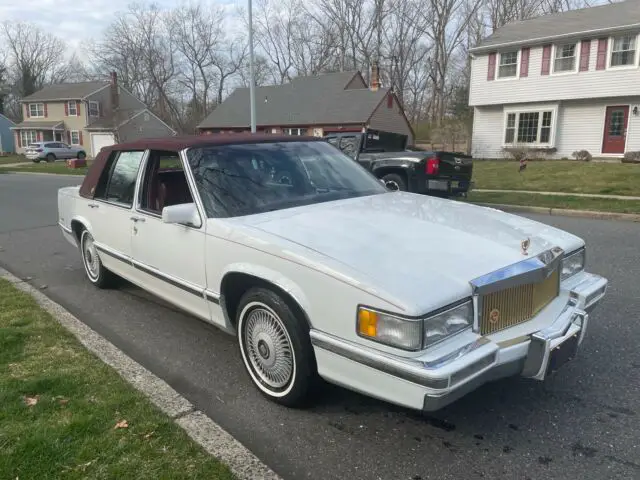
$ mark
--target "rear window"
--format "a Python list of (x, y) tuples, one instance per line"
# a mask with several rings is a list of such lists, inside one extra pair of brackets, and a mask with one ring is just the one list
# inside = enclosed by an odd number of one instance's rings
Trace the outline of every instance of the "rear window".
[(28, 145), (28, 148), (40, 148), (42, 145), (38, 143), (33, 143)]

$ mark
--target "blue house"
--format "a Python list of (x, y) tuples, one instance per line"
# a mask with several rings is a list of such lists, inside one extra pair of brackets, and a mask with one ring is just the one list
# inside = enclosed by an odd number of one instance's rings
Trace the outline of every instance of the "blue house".
[(0, 155), (9, 154), (15, 153), (14, 136), (13, 132), (10, 128), (15, 127), (15, 123), (0, 113)]

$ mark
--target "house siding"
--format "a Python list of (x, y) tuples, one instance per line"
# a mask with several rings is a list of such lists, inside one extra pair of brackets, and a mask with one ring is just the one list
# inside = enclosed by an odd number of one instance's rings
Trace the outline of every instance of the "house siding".
[(119, 142), (127, 142), (143, 138), (148, 138), (172, 136), (174, 132), (160, 120), (150, 113), (145, 112), (136, 116), (131, 120), (120, 128), (118, 132)]
[(14, 134), (12, 130), (9, 129), (15, 125), (13, 122), (4, 116), (5, 115), (0, 114), (0, 154), (15, 153)]
[[(147, 108), (145, 104), (121, 88), (119, 88), (119, 111), (127, 114), (131, 116), (139, 110)], [(102, 89), (87, 97), (87, 101), (96, 101), (100, 103), (101, 112), (105, 115), (111, 114), (112, 110), (111, 101), (111, 89), (109, 85), (106, 88)], [(92, 120), (87, 118), (89, 122)]]
[(402, 111), (400, 106), (395, 97), (393, 97), (393, 103), (391, 109), (388, 106), (386, 97), (378, 106), (370, 118), (368, 126), (374, 129), (407, 135), (408, 137), (408, 144), (412, 144), (414, 140), (412, 130)]
[(595, 157), (603, 156), (602, 148), (606, 106), (625, 105), (630, 106), (627, 132), (626, 151), (640, 151), (640, 116), (634, 116), (632, 112), (635, 105), (640, 109), (640, 95), (633, 97), (622, 97), (606, 99), (570, 100), (551, 104), (547, 103), (481, 106), (474, 108), (474, 128), (472, 142), (472, 155), (476, 158), (505, 158), (509, 156), (502, 150), (505, 125), (504, 111), (514, 109), (547, 109), (557, 105), (557, 116), (555, 124), (555, 141), (554, 145), (557, 151), (548, 158), (571, 158), (572, 153), (577, 150), (587, 150)]
[[(503, 79), (488, 80), (490, 54), (481, 54), (472, 59), (469, 105), (476, 107), (488, 105), (500, 105), (510, 103), (519, 103), (630, 96), (640, 96), (640, 68), (628, 68), (596, 70), (598, 43), (598, 39), (590, 39), (589, 70), (575, 73), (557, 74), (551, 73), (547, 75), (542, 74), (543, 46), (530, 47), (527, 77), (518, 77)], [(580, 62), (580, 39), (577, 39), (576, 63)]]

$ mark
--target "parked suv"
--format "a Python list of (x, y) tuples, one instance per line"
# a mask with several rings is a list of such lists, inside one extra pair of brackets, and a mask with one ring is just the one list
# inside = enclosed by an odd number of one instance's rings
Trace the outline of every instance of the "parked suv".
[(74, 147), (61, 142), (50, 141), (48, 142), (38, 142), (29, 144), (25, 151), (25, 156), (35, 163), (39, 163), (42, 159), (48, 162), (52, 162), (58, 159), (66, 159), (75, 158), (82, 159), (86, 158), (86, 151), (81, 147)]

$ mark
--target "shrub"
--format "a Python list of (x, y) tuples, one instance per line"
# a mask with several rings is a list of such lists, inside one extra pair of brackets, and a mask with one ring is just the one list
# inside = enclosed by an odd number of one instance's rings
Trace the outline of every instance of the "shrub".
[(625, 163), (640, 163), (640, 151), (633, 151), (631, 152), (626, 152), (624, 155), (622, 162)]
[(592, 155), (586, 150), (580, 150), (578, 151), (574, 151), (572, 155), (576, 160), (588, 162), (592, 160)]

